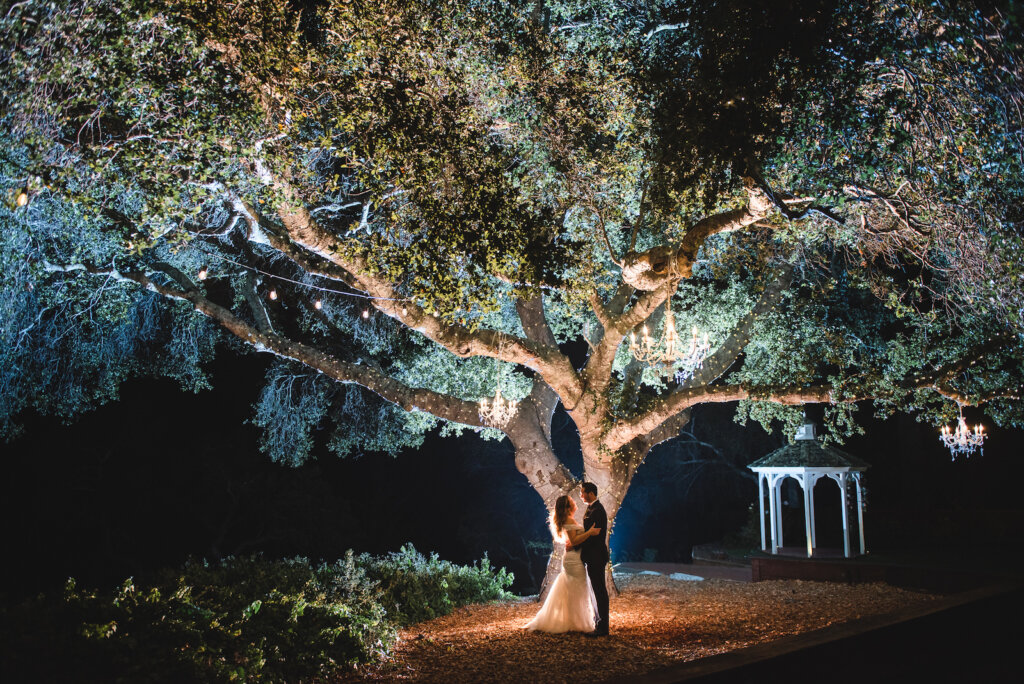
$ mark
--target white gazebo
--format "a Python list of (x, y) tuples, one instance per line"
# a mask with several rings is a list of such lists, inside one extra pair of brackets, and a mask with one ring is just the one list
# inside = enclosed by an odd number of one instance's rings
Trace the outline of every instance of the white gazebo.
[(748, 468), (757, 473), (758, 483), (761, 542), (762, 551), (768, 551), (766, 532), (764, 498), (767, 487), (771, 553), (776, 555), (783, 544), (781, 494), (781, 486), (787, 477), (793, 477), (802, 488), (803, 494), (808, 558), (813, 556), (816, 546), (816, 535), (814, 515), (814, 484), (822, 477), (832, 478), (839, 486), (841, 495), (842, 521), (845, 558), (851, 557), (850, 527), (848, 509), (848, 484), (851, 480), (856, 488), (857, 514), (860, 554), (866, 553), (863, 520), (863, 495), (861, 483), (862, 473), (871, 466), (865, 462), (830, 446), (823, 445), (817, 440), (813, 423), (806, 423), (797, 433), (794, 443), (781, 448), (750, 464)]

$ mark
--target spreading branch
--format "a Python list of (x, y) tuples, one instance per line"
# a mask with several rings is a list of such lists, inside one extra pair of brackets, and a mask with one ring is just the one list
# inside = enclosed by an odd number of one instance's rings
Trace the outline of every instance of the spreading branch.
[(478, 403), (464, 400), (427, 389), (410, 387), (374, 368), (341, 360), (317, 348), (287, 338), (279, 334), (263, 331), (233, 314), (230, 310), (210, 300), (197, 289), (180, 289), (160, 284), (141, 271), (120, 271), (115, 268), (98, 268), (83, 264), (57, 265), (46, 263), (43, 268), (50, 272), (83, 272), (141, 286), (148, 290), (170, 299), (189, 302), (195, 309), (244, 342), (261, 351), (267, 351), (287, 359), (297, 361), (339, 382), (358, 384), (407, 411), (420, 410), (452, 422), (478, 427), (488, 427), (478, 417)]
[[(470, 330), (463, 326), (442, 321), (403, 296), (399, 290), (383, 278), (371, 275), (373, 271), (364, 254), (354, 250), (331, 233), (322, 228), (300, 203), (294, 202), (279, 209), (279, 216), (289, 239), (295, 244), (318, 257), (335, 265), (350, 278), (349, 284), (370, 296), (372, 306), (442, 346), (458, 357), (485, 356), (524, 366), (540, 374), (564, 400), (575, 401), (582, 390), (580, 379), (568, 358), (554, 345), (540, 343), (495, 330)], [(292, 199), (296, 194), (288, 185), (279, 182), (279, 187)]]

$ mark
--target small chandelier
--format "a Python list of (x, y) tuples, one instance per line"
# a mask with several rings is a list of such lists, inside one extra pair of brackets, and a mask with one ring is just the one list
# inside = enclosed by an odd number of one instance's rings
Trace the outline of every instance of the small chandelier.
[(514, 416), (518, 408), (518, 402), (503, 397), (501, 393), (500, 365), (495, 360), (496, 376), (496, 387), (494, 396), (489, 404), (487, 398), (479, 399), (478, 415), (483, 422), (492, 427), (501, 428)]
[(969, 457), (977, 450), (983, 456), (983, 443), (985, 438), (984, 429), (981, 424), (976, 425), (973, 432), (969, 429), (963, 416), (961, 407), (958, 419), (958, 424), (954, 432), (949, 426), (942, 426), (940, 434), (940, 438), (944, 445), (949, 448), (953, 459), (960, 455)]
[(655, 340), (650, 336), (648, 328), (644, 324), (640, 341), (637, 340), (635, 333), (631, 332), (629, 348), (634, 358), (653, 367), (658, 366), (670, 367), (680, 363), (683, 368), (676, 373), (676, 380), (681, 382), (689, 378), (697, 369), (701, 368), (710, 350), (709, 338), (706, 333), (702, 338), (694, 325), (689, 343), (685, 348), (681, 345), (679, 336), (675, 328), (674, 315), (671, 308), (671, 302), (667, 300), (664, 321), (664, 330), (661, 340)]
[(500, 385), (496, 389), (493, 399), (488, 403), (488, 398), (483, 398), (479, 400), (479, 408), (478, 412), (480, 419), (492, 427), (501, 428), (515, 415), (518, 407), (518, 402), (507, 399), (502, 396)]

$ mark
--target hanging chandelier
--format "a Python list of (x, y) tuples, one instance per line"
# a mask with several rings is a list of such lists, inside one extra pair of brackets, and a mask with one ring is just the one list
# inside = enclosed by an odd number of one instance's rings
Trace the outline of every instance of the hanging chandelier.
[(480, 399), (478, 413), (481, 420), (491, 427), (500, 428), (504, 427), (515, 414), (518, 408), (518, 402), (503, 397), (501, 389), (500, 365), (496, 359), (495, 363), (496, 387), (493, 399), (489, 403), (487, 398)]
[(983, 443), (985, 438), (984, 429), (981, 424), (976, 425), (973, 432), (968, 427), (962, 413), (961, 407), (956, 430), (951, 430), (950, 426), (942, 426), (940, 433), (940, 438), (944, 445), (949, 448), (953, 459), (960, 455), (969, 457), (977, 450), (983, 456)]
[(478, 413), (481, 420), (492, 427), (501, 428), (515, 415), (518, 407), (518, 402), (502, 397), (500, 385), (496, 388), (493, 399), (489, 403), (487, 398), (480, 399)]
[(634, 332), (630, 333), (629, 349), (634, 358), (653, 367), (660, 366), (669, 367), (681, 364), (682, 368), (676, 373), (676, 380), (681, 383), (692, 376), (697, 369), (701, 368), (710, 350), (709, 339), (707, 333), (701, 337), (695, 325), (692, 330), (692, 334), (688, 345), (683, 345), (675, 328), (674, 315), (671, 308), (671, 302), (667, 300), (664, 320), (663, 333), (660, 340), (656, 340), (650, 336), (648, 328), (645, 324), (639, 341)]

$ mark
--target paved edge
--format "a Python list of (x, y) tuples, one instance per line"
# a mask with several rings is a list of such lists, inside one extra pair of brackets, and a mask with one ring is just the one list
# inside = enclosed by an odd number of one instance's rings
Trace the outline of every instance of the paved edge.
[(644, 674), (639, 674), (602, 680), (601, 684), (672, 684), (722, 672), (754, 663), (769, 660), (783, 655), (837, 641), (889, 626), (917, 619), (1019, 589), (1022, 585), (1014, 582), (995, 585), (951, 595), (920, 606), (915, 606), (891, 613), (877, 615), (829, 626), (818, 630), (790, 636), (732, 651), (672, 665)]

